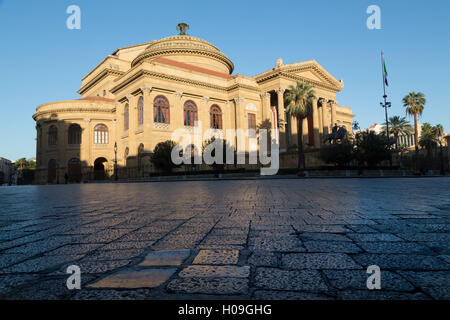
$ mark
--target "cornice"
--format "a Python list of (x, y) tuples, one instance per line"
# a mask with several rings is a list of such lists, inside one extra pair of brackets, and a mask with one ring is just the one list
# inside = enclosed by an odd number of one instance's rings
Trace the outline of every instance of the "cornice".
[(228, 67), (230, 71), (230, 75), (234, 69), (234, 65), (230, 59), (222, 53), (220, 51), (216, 52), (203, 49), (191, 48), (157, 48), (159, 49), (146, 51), (134, 59), (131, 64), (131, 68), (141, 63), (146, 59), (154, 57), (164, 56), (173, 54), (177, 54), (181, 53), (186, 54), (193, 54), (207, 56), (214, 59), (219, 62), (225, 63)]
[(108, 68), (102, 71), (96, 76), (86, 84), (80, 88), (76, 93), (83, 94), (89, 89), (104, 78), (111, 74), (112, 75), (121, 76), (125, 74), (125, 72)]
[(140, 70), (111, 89), (110, 92), (114, 94), (121, 89), (125, 87), (133, 82), (139, 78), (143, 76), (152, 77), (167, 80), (188, 84), (192, 86), (207, 88), (217, 90), (222, 92), (227, 93), (233, 90), (241, 88), (259, 92), (259, 88), (257, 88), (241, 84), (234, 83), (230, 86), (219, 86), (208, 83), (171, 75), (166, 74), (152, 71), (144, 70)]
[[(32, 116), (35, 121), (38, 117), (41, 117), (48, 114), (70, 113), (114, 113), (117, 109), (113, 108), (108, 109), (103, 107), (104, 108), (64, 108), (41, 111), (40, 111), (36, 113)], [(61, 119), (56, 119), (59, 120)]]

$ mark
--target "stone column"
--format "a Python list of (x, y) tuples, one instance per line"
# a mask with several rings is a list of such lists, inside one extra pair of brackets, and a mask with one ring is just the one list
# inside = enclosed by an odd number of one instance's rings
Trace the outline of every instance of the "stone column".
[[(91, 119), (86, 118), (85, 120), (84, 118), (84, 127), (82, 131), (82, 144), (80, 154), (80, 160), (82, 163), (85, 162), (87, 167), (83, 168), (82, 169), (83, 175), (88, 174), (90, 173), (90, 169), (89, 167), (93, 166), (92, 154), (92, 150), (94, 141), (93, 133), (91, 127)], [(90, 179), (90, 177), (88, 176), (84, 178), (86, 178)], [(83, 154), (83, 151), (87, 152), (85, 153), (87, 154)]]
[(308, 118), (304, 118), (302, 121), (302, 133), (299, 132), (299, 134), (302, 134), (303, 147), (304, 149), (306, 148), (309, 141), (308, 128)]
[[(144, 119), (143, 125), (144, 131), (144, 142), (145, 140), (144, 146), (145, 150), (151, 150), (154, 148), (149, 143), (153, 142), (151, 138), (153, 129), (153, 124), (154, 120), (153, 115), (153, 100), (151, 95), (152, 91), (152, 87), (142, 87), (141, 90), (143, 94), (144, 102), (144, 113), (143, 111)], [(124, 153), (124, 149), (120, 157), (121, 159)]]
[(320, 147), (320, 143), (319, 124), (318, 105), (318, 100), (317, 98), (313, 98), (312, 103), (313, 101), (313, 128), (314, 142), (314, 146), (315, 148), (319, 148)]
[(235, 129), (240, 129), (244, 130), (244, 127), (242, 122), (243, 120), (243, 114), (242, 110), (243, 108), (242, 104), (244, 103), (245, 99), (240, 97), (235, 97), (237, 98), (234, 98), (236, 109), (236, 124), (237, 128)]
[(175, 103), (173, 112), (170, 114), (171, 130), (173, 131), (177, 129), (184, 128), (184, 112), (183, 107), (181, 103), (181, 100), (183, 93), (179, 91), (175, 91), (177, 92), (174, 92)]
[(326, 109), (325, 111), (326, 105), (326, 99), (320, 99), (321, 106), (319, 109), (319, 130), (321, 142), (323, 141), (325, 133), (325, 129), (326, 125), (325, 126), (325, 121)]
[(285, 112), (284, 99), (284, 95), (285, 89), (283, 88), (279, 88), (275, 91), (277, 92), (278, 102), (278, 120), (280, 125), (279, 129), (280, 151), (282, 152), (286, 151), (286, 130), (285, 126), (286, 124)]
[(336, 103), (333, 101), (331, 101), (331, 126), (334, 127), (334, 124), (335, 126), (337, 120), (336, 117)]
[(262, 121), (265, 121), (267, 119), (271, 120), (270, 119), (270, 94), (266, 92), (259, 95), (261, 96), (262, 104), (262, 108), (261, 115)]
[(137, 155), (137, 151), (136, 140), (131, 136), (134, 136), (136, 132), (137, 126), (137, 107), (135, 104), (135, 100), (133, 95), (129, 94), (127, 95), (126, 96), (127, 102), (125, 102), (129, 104), (129, 120), (128, 139), (130, 156), (135, 156)]

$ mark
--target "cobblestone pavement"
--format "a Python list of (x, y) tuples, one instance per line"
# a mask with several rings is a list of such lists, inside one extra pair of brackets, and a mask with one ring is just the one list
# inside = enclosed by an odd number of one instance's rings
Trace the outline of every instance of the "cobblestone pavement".
[[(417, 179), (344, 179), (216, 181), (124, 184), (94, 184), (0, 188), (0, 299), (314, 299), (450, 299), (450, 178), (422, 178)], [(78, 265), (81, 269), (82, 290), (67, 290), (68, 265)], [(370, 264), (381, 267), (381, 290), (368, 290), (366, 284)]]

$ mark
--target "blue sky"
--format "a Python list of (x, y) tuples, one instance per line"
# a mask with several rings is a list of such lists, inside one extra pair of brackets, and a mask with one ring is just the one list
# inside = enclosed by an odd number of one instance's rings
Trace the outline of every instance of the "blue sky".
[[(345, 88), (338, 96), (338, 103), (352, 108), (361, 127), (383, 122), (384, 114), (379, 104), (382, 94), (380, 51), (384, 50), (388, 68), (390, 86), (387, 92), (393, 105), (389, 115), (405, 115), (400, 100), (410, 91), (423, 91), (428, 99), (422, 122), (441, 123), (450, 132), (450, 103), (448, 97), (450, 89), (450, 2), (445, 0), (415, 1), (400, 0), (390, 1), (372, 0), (258, 1), (216, 1), (212, 0), (164, 1), (49, 0), (43, 1), (0, 0), (0, 94), (0, 157), (12, 159), (35, 156), (35, 124), (31, 117), (38, 105), (47, 102), (77, 98), (82, 77), (117, 48), (145, 42), (175, 34), (177, 22), (187, 22), (191, 27), (188, 33), (212, 42), (228, 55), (235, 65), (235, 72), (251, 76), (273, 67), (277, 57), (282, 57), (286, 63), (315, 59), (338, 79), (344, 79)], [(82, 15), (81, 30), (67, 30), (66, 25), (66, 8), (73, 4), (79, 5)], [(368, 30), (366, 8), (374, 3), (381, 8), (382, 30)]]

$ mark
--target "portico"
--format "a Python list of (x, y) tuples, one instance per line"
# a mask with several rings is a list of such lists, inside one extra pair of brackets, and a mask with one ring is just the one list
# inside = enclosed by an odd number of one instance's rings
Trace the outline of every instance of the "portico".
[(331, 128), (336, 124), (340, 126), (345, 126), (350, 133), (352, 129), (352, 120), (354, 116), (350, 108), (338, 105), (336, 102), (336, 94), (344, 88), (343, 80), (338, 81), (314, 60), (299, 63), (289, 64), (283, 64), (282, 60), (278, 59), (276, 67), (263, 73), (259, 74), (254, 77), (259, 86), (265, 91), (261, 96), (263, 108), (267, 113), (271, 105), (276, 108), (278, 117), (278, 124), (280, 132), (280, 151), (286, 151), (293, 145), (294, 137), (298, 133), (296, 122), (288, 117), (285, 110), (284, 100), (285, 94), (291, 85), (295, 86), (297, 81), (305, 82), (313, 86), (316, 96), (313, 100), (313, 114), (308, 118), (303, 120), (303, 139), (305, 146), (310, 149), (318, 149), (322, 144), (325, 135), (331, 132)]

